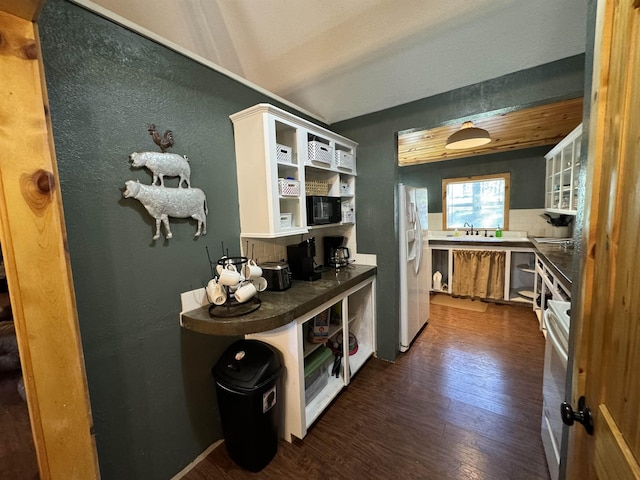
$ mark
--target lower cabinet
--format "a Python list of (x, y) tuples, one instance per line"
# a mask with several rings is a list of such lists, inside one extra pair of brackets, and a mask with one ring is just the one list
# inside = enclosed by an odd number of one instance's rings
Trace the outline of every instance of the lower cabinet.
[[(282, 414), (281, 436), (291, 443), (293, 436), (302, 439), (312, 424), (346, 385), (376, 350), (375, 323), (375, 277), (371, 277), (280, 328), (246, 336), (271, 344), (282, 353), (285, 368), (283, 387), (278, 400), (282, 402), (281, 408)], [(341, 357), (339, 364), (335, 361), (337, 356)]]
[[(535, 255), (533, 249), (521, 248), (504, 248), (470, 247), (458, 248), (443, 246), (430, 247), (431, 262), (432, 268), (431, 291), (453, 294), (452, 285), (456, 270), (453, 258), (453, 251), (461, 249), (483, 251), (481, 250), (505, 251), (505, 271), (503, 299), (509, 301), (533, 304), (535, 297), (534, 285), (535, 263)], [(440, 281), (438, 286), (435, 276), (439, 272)]]
[(571, 297), (570, 288), (564, 285), (552, 271), (537, 254), (535, 257), (535, 280), (534, 287), (535, 301), (533, 305), (533, 309), (539, 321), (539, 328), (546, 337), (546, 326), (544, 320), (544, 312), (547, 307), (548, 300), (570, 301)]
[(507, 256), (509, 267), (505, 269), (508, 273), (509, 277), (508, 290), (509, 294), (507, 298), (511, 301), (533, 304), (535, 299), (534, 283), (535, 279), (535, 253), (528, 251), (510, 251)]

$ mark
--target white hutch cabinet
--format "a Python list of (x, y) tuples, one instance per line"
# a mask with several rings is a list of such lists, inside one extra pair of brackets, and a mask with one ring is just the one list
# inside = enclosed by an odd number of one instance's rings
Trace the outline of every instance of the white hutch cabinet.
[(242, 237), (259, 238), (274, 238), (309, 232), (306, 213), (306, 195), (322, 195), (342, 198), (342, 224), (355, 224), (355, 187), (356, 167), (355, 160), (357, 143), (269, 104), (259, 104), (229, 116), (234, 126), (241, 232)]

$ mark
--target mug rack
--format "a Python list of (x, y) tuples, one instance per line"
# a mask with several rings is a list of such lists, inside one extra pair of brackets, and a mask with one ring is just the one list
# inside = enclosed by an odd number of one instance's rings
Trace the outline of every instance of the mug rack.
[[(230, 318), (245, 315), (255, 311), (261, 306), (261, 301), (259, 298), (259, 292), (247, 301), (242, 303), (238, 302), (234, 297), (232, 287), (224, 285), (223, 287), (226, 293), (226, 300), (224, 304), (218, 305), (214, 304), (208, 295), (205, 287), (205, 293), (210, 304), (208, 311), (210, 316), (216, 318)], [(212, 277), (219, 281), (218, 265), (223, 267), (221, 268), (226, 268), (230, 265), (234, 266), (237, 272), (243, 272), (244, 268), (248, 261), (248, 257), (240, 256), (232, 257), (224, 256), (214, 262), (209, 259)]]

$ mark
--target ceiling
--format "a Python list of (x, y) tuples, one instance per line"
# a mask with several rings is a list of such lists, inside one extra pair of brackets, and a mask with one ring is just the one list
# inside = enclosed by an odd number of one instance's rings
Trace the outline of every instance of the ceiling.
[(329, 124), (398, 105), (585, 52), (587, 2), (583, 0), (322, 0), (73, 0), (78, 3), (207, 64), (219, 66), (231, 75), (245, 80)]
[(491, 142), (479, 147), (460, 150), (445, 149), (447, 138), (461, 127), (461, 123), (449, 124), (425, 130), (398, 132), (398, 165), (404, 166), (500, 152), (556, 144), (565, 137), (582, 122), (583, 101), (581, 97), (527, 108), (496, 112), (487, 112), (472, 119), (474, 126), (489, 131)]

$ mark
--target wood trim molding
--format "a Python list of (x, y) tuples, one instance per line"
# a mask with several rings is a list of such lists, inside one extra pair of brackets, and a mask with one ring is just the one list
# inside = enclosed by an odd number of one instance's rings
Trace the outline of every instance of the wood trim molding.
[(0, 144), (3, 154), (0, 158), (0, 236), (23, 372), (33, 436), (42, 479), (80, 478), (85, 479), (100, 478), (81, 344), (57, 168), (53, 145), (38, 32), (34, 23), (0, 10), (0, 82), (4, 93), (0, 108)]

